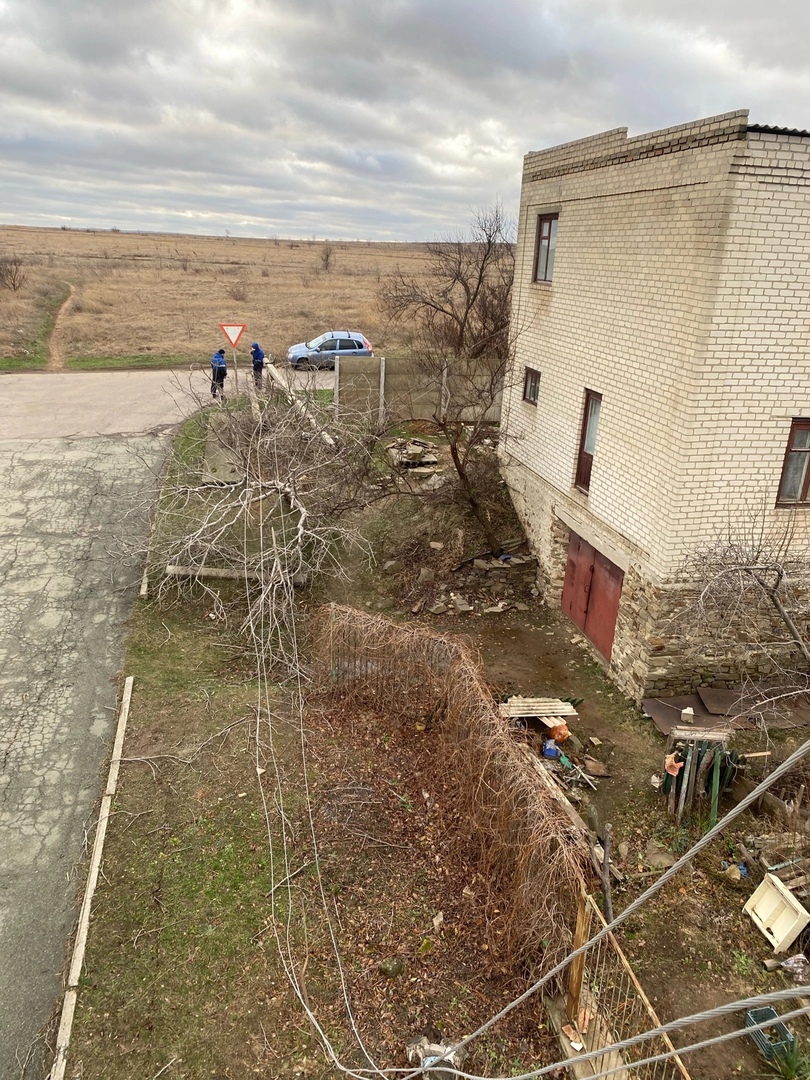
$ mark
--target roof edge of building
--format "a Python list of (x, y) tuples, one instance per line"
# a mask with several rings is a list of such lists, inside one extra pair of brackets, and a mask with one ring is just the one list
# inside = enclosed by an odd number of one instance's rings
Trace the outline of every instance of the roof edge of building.
[(616, 128), (585, 138), (527, 154), (524, 159), (524, 180), (532, 181), (683, 150), (720, 142), (744, 140), (749, 130), (748, 110), (737, 110), (627, 138), (627, 128)]

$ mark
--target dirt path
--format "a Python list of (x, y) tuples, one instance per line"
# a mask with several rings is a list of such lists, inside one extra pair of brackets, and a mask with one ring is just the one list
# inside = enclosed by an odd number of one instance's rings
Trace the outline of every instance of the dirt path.
[(76, 290), (73, 284), (68, 283), (70, 292), (57, 313), (49, 340), (49, 360), (47, 370), (52, 371), (59, 371), (64, 369), (64, 358), (58, 343), (58, 337), (63, 319), (72, 303)]

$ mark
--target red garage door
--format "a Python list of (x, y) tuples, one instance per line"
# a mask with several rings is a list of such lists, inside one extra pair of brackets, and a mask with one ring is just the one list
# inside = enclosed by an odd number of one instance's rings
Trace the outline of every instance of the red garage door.
[(570, 538), (561, 608), (583, 632), (605, 658), (610, 660), (623, 581), (623, 571), (573, 531)]

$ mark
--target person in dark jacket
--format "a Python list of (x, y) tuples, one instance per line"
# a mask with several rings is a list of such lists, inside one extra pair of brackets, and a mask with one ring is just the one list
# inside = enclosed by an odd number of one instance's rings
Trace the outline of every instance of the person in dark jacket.
[(251, 353), (254, 382), (257, 390), (260, 390), (262, 386), (263, 370), (265, 361), (265, 355), (258, 342), (253, 342), (251, 348)]
[(212, 373), (211, 382), (211, 394), (216, 399), (218, 392), (224, 400), (224, 381), (227, 376), (227, 368), (224, 348), (220, 348), (213, 356), (211, 360)]

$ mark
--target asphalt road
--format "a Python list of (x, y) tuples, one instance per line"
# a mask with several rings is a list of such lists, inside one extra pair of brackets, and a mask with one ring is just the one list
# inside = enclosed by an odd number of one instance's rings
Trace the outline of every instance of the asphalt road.
[[(4, 488), (0, 504), (0, 1080), (41, 1076), (44, 1050), (39, 1036), (60, 999), (66, 947), (77, 911), (77, 893), (83, 887), (85, 830), (102, 787), (115, 723), (124, 628), (140, 583), (138, 559), (122, 556), (121, 535), (144, 535), (142, 514), (167, 449), (173, 425), (190, 407), (181, 382), (165, 372), (0, 374), (0, 465)], [(195, 375), (200, 393), (208, 389), (205, 375)], [(29, 1067), (21, 1074), (21, 1064), (30, 1056)]]

